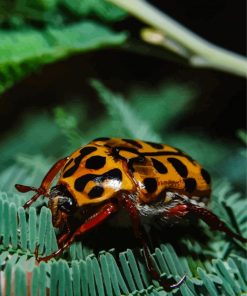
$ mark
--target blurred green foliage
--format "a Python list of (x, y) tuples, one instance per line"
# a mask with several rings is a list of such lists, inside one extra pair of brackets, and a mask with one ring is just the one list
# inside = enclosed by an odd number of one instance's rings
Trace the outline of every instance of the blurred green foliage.
[[(98, 250), (88, 243), (86, 237), (72, 245), (69, 251), (65, 252), (61, 259), (55, 260), (35, 266), (34, 254), (35, 246), (38, 243), (40, 255), (48, 254), (57, 248), (54, 229), (51, 222), (51, 213), (46, 207), (46, 201), (40, 200), (30, 209), (27, 216), (21, 206), (31, 196), (17, 194), (13, 185), (19, 183), (38, 186), (42, 178), (54, 161), (69, 154), (79, 147), (100, 136), (134, 138), (171, 144), (185, 151), (198, 161), (211, 172), (214, 182), (212, 201), (209, 207), (235, 231), (247, 237), (246, 219), (245, 176), (246, 156), (243, 152), (246, 135), (245, 131), (239, 131), (238, 136), (242, 139), (242, 143), (235, 140), (212, 139), (210, 135), (200, 129), (188, 130), (180, 126), (187, 116), (194, 112), (193, 108), (200, 100), (200, 93), (194, 85), (182, 84), (172, 80), (163, 82), (154, 89), (138, 85), (126, 90), (126, 96), (112, 91), (98, 80), (88, 78), (88, 83), (94, 91), (94, 102), (84, 94), (74, 99), (69, 95), (67, 102), (59, 105), (52, 110), (28, 113), (23, 110), (23, 118), (16, 130), (1, 140), (0, 182), (0, 277), (6, 281), (0, 281), (0, 295), (26, 295), (29, 289), (33, 295), (45, 295), (47, 290), (53, 295), (87, 295), (242, 295), (247, 289), (246, 272), (247, 262), (243, 245), (226, 237), (219, 233), (211, 232), (205, 224), (189, 226), (180, 230), (174, 225), (171, 236), (168, 226), (167, 233), (168, 239), (155, 235), (156, 243), (152, 255), (159, 271), (166, 277), (172, 276), (177, 280), (186, 272), (187, 279), (180, 289), (167, 293), (154, 281), (150, 278), (140, 249), (119, 251), (115, 245), (118, 241), (124, 243), (124, 236), (110, 241), (112, 248), (105, 248), (98, 243)], [(106, 47), (120, 47), (126, 43), (128, 33), (116, 32), (112, 23), (122, 20), (127, 14), (104, 1), (97, 0), (71, 1), (64, 0), (58, 1), (52, 0), (20, 1), (1, 1), (0, 18), (2, 25), (0, 32), (0, 93), (4, 92), (14, 84), (46, 64), (70, 57), (75, 54), (102, 49)], [(96, 240), (99, 231), (91, 241)], [(99, 108), (91, 106), (96, 103)], [(203, 239), (199, 234), (204, 233)]]
[(51, 27), (41, 30), (37, 30), (29, 27), (21, 30), (0, 30), (0, 94), (8, 88), (12, 86), (17, 81), (34, 71), (40, 68), (43, 64), (51, 63), (77, 53), (95, 50), (101, 48), (117, 46), (121, 45), (126, 39), (126, 34), (122, 33), (117, 34), (98, 24), (95, 22), (86, 21), (57, 28)]
[(59, 25), (74, 21), (76, 18), (85, 17), (96, 17), (104, 21), (111, 22), (122, 20), (127, 15), (124, 11), (106, 1), (96, 0), (75, 0), (71, 1), (67, 0), (39, 0), (25, 1), (17, 0), (11, 1), (5, 0), (0, 3), (0, 23), (6, 23), (13, 26), (19, 26), (31, 21), (38, 21), (44, 24), (50, 24)]

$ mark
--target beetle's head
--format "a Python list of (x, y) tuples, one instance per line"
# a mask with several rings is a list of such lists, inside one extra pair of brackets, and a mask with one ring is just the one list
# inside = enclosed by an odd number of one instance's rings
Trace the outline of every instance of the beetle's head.
[(53, 187), (52, 187), (50, 191), (48, 206), (50, 209), (52, 213), (52, 220), (54, 227), (59, 227), (66, 223), (69, 217), (73, 215), (76, 209), (76, 204), (71, 194), (64, 185), (57, 185)]

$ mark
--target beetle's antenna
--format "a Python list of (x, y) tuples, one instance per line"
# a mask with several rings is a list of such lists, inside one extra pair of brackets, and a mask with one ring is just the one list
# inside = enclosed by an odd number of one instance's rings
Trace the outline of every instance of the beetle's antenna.
[(63, 167), (67, 161), (69, 157), (65, 157), (65, 158), (58, 160), (51, 168), (47, 173), (41, 183), (40, 187), (38, 188), (37, 188), (30, 186), (18, 184), (15, 185), (16, 189), (20, 192), (25, 193), (31, 191), (33, 191), (37, 193), (29, 200), (23, 206), (25, 209), (31, 206), (32, 203), (34, 202), (42, 195), (46, 197), (49, 197), (49, 188), (53, 180), (58, 173)]
[(37, 192), (37, 188), (30, 186), (18, 184), (15, 184), (15, 188), (20, 192), (24, 193), (26, 192), (33, 191)]
[(23, 205), (24, 209), (28, 208), (42, 195), (48, 197), (49, 197), (49, 195), (42, 187), (38, 188), (37, 188), (30, 186), (23, 185), (19, 184), (15, 184), (15, 188), (20, 192), (25, 193), (31, 191), (33, 191), (37, 193), (29, 200)]

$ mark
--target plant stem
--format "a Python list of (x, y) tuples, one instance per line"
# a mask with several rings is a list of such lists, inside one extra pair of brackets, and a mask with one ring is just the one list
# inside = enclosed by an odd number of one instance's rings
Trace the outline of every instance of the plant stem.
[(142, 0), (107, 0), (129, 12), (129, 13), (134, 15), (138, 18), (164, 34), (170, 39), (177, 43), (190, 53), (187, 58), (192, 65), (197, 66), (209, 67), (246, 77), (247, 75), (247, 61), (244, 57), (240, 55), (219, 47), (211, 43), (184, 27), (180, 24), (164, 13), (160, 11), (148, 3)]

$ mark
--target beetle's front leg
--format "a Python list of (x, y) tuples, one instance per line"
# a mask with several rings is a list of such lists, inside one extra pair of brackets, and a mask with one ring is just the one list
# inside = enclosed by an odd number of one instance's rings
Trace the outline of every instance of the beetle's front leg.
[(136, 237), (143, 247), (144, 253), (145, 258), (147, 263), (147, 266), (153, 277), (155, 279), (166, 289), (172, 289), (178, 287), (182, 284), (185, 279), (185, 274), (178, 282), (174, 284), (169, 284), (163, 280), (161, 278), (159, 274), (155, 268), (151, 258), (149, 250), (143, 234), (143, 230), (141, 228), (141, 222), (139, 212), (134, 203), (131, 199), (127, 193), (123, 193), (120, 197), (119, 199), (119, 203), (127, 210), (131, 219), (132, 223), (133, 230)]
[(35, 202), (41, 195), (48, 196), (48, 190), (53, 180), (58, 173), (63, 167), (67, 161), (68, 157), (61, 159), (54, 164), (45, 176), (40, 185), (39, 188), (35, 188), (35, 187), (18, 184), (14, 185), (18, 191), (23, 193), (31, 191), (35, 191), (36, 193), (32, 198), (25, 203), (23, 207), (26, 209), (27, 208), (31, 206), (33, 202)]
[(74, 241), (76, 237), (81, 235), (95, 227), (100, 224), (107, 218), (118, 210), (118, 208), (117, 204), (110, 202), (101, 207), (95, 214), (73, 232), (66, 234), (66, 233), (61, 236), (58, 241), (59, 249), (53, 253), (45, 257), (38, 257), (37, 251), (36, 254), (36, 259), (38, 262), (43, 261), (47, 262), (49, 260), (62, 254), (62, 252), (70, 246)]

